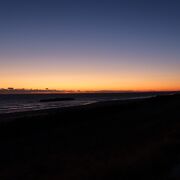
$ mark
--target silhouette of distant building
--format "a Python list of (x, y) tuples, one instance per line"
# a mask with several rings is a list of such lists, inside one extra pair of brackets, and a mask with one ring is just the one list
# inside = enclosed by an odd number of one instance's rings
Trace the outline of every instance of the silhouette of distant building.
[(9, 86), (8, 90), (14, 90), (14, 88), (10, 87)]

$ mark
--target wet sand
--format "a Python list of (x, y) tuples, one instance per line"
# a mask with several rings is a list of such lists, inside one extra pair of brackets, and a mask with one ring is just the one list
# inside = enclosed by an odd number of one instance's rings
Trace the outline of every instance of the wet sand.
[(180, 94), (175, 95), (162, 96), (146, 99), (122, 101), (116, 101), (99, 103), (83, 106), (59, 109), (37, 111), (33, 112), (16, 113), (4, 115), (0, 115), (0, 136), (1, 140), (0, 157), (0, 179), (31, 179), (35, 180), (46, 179), (56, 180), (83, 179), (134, 179), (136, 178), (145, 180), (152, 179), (173, 179), (172, 174), (173, 169), (179, 164), (178, 159), (180, 152)]

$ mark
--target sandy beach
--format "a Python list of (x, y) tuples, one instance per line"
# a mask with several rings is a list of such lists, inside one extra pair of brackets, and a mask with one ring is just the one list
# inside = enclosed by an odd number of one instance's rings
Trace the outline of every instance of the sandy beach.
[(0, 179), (34, 179), (32, 180), (49, 179), (54, 180), (59, 179), (63, 180), (76, 179), (133, 179), (137, 177), (139, 179), (178, 179), (178, 177), (173, 175), (173, 170), (179, 162), (177, 161), (180, 154), (180, 136), (179, 132), (180, 124), (179, 112), (180, 106), (180, 94), (175, 95), (161, 96), (145, 99), (96, 103), (84, 106), (28, 112), (7, 114), (0, 115), (0, 136), (1, 140), (0, 157)]

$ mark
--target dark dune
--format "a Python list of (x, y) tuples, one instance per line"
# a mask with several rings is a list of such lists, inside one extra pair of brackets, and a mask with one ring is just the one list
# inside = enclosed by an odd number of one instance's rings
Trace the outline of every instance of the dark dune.
[(180, 152), (180, 95), (161, 96), (148, 99), (121, 101), (116, 101), (92, 104), (91, 105), (60, 109), (1, 115), (0, 132), (1, 143), (0, 154), (0, 175), (1, 179), (21, 179), (32, 180), (49, 179), (53, 180), (86, 179), (134, 179), (136, 178), (146, 180), (152, 179), (159, 180), (164, 179), (173, 179), (172, 174), (173, 170), (179, 162)]

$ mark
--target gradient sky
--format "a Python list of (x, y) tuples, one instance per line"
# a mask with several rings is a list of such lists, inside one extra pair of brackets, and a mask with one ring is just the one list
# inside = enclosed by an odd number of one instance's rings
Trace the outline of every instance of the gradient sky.
[(85, 90), (180, 90), (180, 0), (56, 0), (0, 0), (0, 88), (14, 87), (15, 88), (39, 88)]

